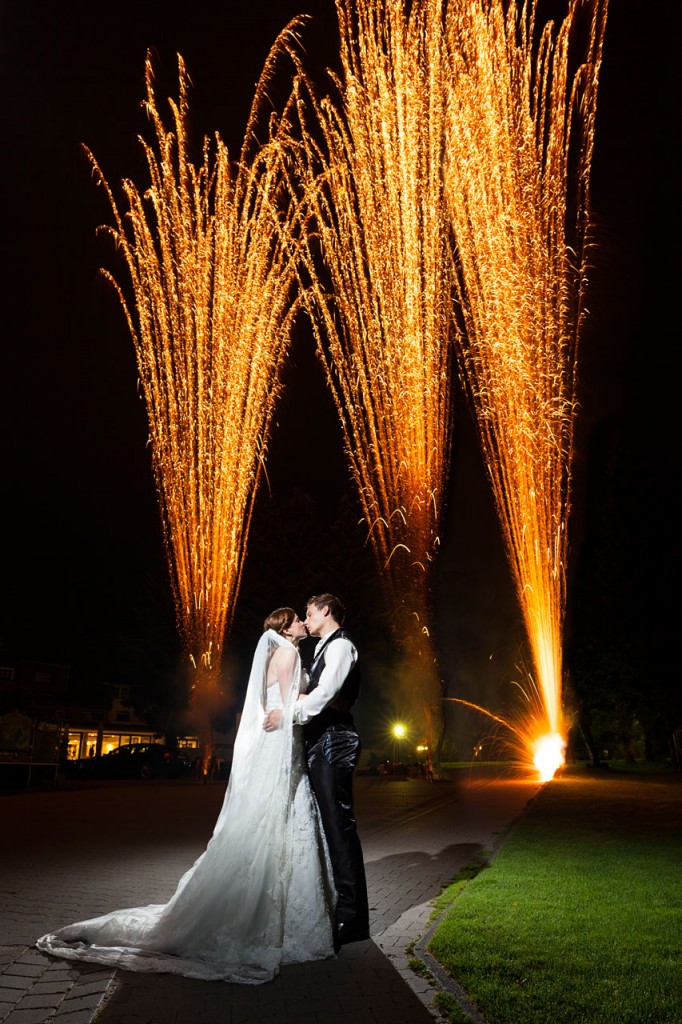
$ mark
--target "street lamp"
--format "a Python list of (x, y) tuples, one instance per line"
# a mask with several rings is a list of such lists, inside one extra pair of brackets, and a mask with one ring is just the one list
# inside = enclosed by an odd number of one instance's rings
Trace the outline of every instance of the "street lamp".
[(394, 742), (394, 750), (393, 773), (395, 778), (396, 773), (397, 751), (397, 747), (398, 741), (404, 737), (405, 733), (405, 726), (400, 723), (396, 723), (393, 728)]

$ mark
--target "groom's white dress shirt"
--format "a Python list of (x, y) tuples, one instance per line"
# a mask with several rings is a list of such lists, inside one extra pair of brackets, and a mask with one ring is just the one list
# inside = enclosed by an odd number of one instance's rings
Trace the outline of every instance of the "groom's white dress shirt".
[[(356, 661), (358, 656), (356, 648), (347, 637), (338, 637), (327, 646), (324, 651), (325, 665), (316, 688), (295, 703), (293, 711), (293, 721), (298, 724), (304, 724), (321, 712), (334, 698), (338, 693)], [(315, 650), (314, 666), (317, 655), (329, 637), (324, 637), (319, 640)]]

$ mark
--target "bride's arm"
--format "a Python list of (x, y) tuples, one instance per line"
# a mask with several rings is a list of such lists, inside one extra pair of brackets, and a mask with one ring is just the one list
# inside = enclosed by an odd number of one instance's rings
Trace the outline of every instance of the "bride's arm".
[(283, 704), (285, 705), (295, 676), (296, 663), (298, 658), (298, 654), (295, 650), (291, 650), (286, 648), (280, 648), (276, 653), (276, 665), (273, 665), (278, 683)]
[[(273, 654), (268, 671), (268, 682), (277, 680), (279, 686), (283, 704), (285, 705), (295, 676), (298, 654), (295, 650), (280, 648)], [(263, 728), (268, 732), (277, 730), (282, 722), (282, 710), (276, 708), (267, 713), (263, 722)]]

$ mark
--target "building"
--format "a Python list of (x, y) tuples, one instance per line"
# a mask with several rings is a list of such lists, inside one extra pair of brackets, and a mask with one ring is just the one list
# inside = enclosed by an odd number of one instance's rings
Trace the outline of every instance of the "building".
[[(29, 774), (40, 766), (44, 774), (51, 769), (56, 773), (60, 762), (66, 759), (77, 759), (106, 753), (123, 744), (147, 742), (165, 742), (165, 737), (151, 728), (134, 710), (131, 700), (132, 687), (107, 683), (95, 688), (87, 701), (72, 694), (69, 666), (58, 663), (15, 658), (0, 643), (0, 766), (26, 766)], [(178, 738), (178, 746), (186, 749), (191, 759), (197, 747), (197, 738), (193, 736)]]

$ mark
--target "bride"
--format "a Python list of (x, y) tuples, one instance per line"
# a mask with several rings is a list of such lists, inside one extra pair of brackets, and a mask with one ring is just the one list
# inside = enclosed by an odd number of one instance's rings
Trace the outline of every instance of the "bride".
[[(55, 956), (145, 972), (169, 972), (199, 979), (258, 984), (272, 979), (283, 964), (333, 957), (332, 918), (335, 899), (330, 862), (318, 812), (305, 769), (300, 727), (292, 724), (293, 705), (307, 684), (297, 647), (307, 630), (292, 608), (280, 608), (267, 617), (254, 657), (234, 749), (233, 763), (223, 805), (207, 849), (181, 879), (169, 903), (121, 910), (68, 926), (37, 940), (36, 948)], [(263, 716), (275, 707), (283, 709), (282, 727), (272, 733), (262, 729)]]

